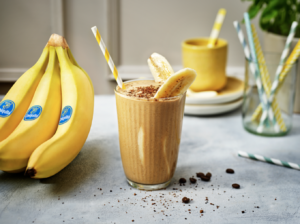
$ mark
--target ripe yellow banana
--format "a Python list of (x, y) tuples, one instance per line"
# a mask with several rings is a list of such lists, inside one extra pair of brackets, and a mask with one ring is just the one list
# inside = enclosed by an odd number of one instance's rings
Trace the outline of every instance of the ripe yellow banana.
[(94, 98), (92, 88), (89, 80), (82, 70), (72, 64), (67, 54), (67, 50), (62, 47), (56, 47), (56, 51), (59, 59), (61, 71), (62, 99), (62, 111), (59, 125), (57, 131), (53, 137), (38, 147), (32, 154), (27, 165), (26, 174), (33, 178), (47, 178), (57, 173), (65, 167), (78, 155), (88, 136), (92, 122), (94, 105)]
[(189, 68), (185, 68), (170, 76), (163, 84), (159, 89), (154, 97), (154, 98), (158, 99), (159, 98), (163, 98), (177, 96), (186, 92), (195, 79), (197, 75), (195, 70)]
[(149, 58), (147, 61), (151, 72), (155, 80), (155, 82), (162, 82), (168, 79), (174, 72), (171, 66), (167, 60), (166, 59), (166, 58), (159, 54), (155, 53), (153, 53)]
[(8, 137), (15, 129), (21, 121), (27, 111), (40, 80), (45, 71), (48, 61), (48, 55), (49, 51), (47, 45), (43, 51), (39, 59), (33, 67), (32, 67), (23, 74), (12, 87), (0, 103), (0, 142)]
[(85, 70), (81, 67), (79, 65), (75, 59), (69, 47), (67, 49), (68, 55), (70, 59), (70, 60), (72, 63), (74, 65), (81, 69), (85, 74), (89, 80), (89, 82), (90, 82), (93, 93), (94, 95), (94, 90), (93, 85), (91, 79)]
[(4, 140), (0, 144), (0, 169), (7, 172), (20, 172), (25, 170), (29, 158), (33, 151), (40, 145), (52, 137), (56, 131), (60, 116), (61, 108), (61, 95), (60, 74), (58, 60), (55, 49), (54, 47), (50, 47), (50, 52), (49, 61), (47, 69), (40, 82), (36, 90), (29, 108), (23, 119), (14, 131)]

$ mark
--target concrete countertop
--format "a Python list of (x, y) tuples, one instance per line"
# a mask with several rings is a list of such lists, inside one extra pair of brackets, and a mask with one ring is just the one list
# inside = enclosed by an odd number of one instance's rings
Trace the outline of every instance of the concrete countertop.
[[(95, 96), (95, 111), (92, 129), (86, 142), (80, 153), (74, 161), (58, 174), (50, 178), (41, 180), (28, 179), (21, 174), (13, 175), (0, 171), (0, 224), (14, 223), (134, 223), (158, 223), (298, 223), (300, 219), (300, 171), (242, 158), (237, 156), (237, 151), (241, 150), (300, 164), (300, 115), (293, 115), (293, 128), (286, 137), (271, 138), (255, 136), (245, 131), (242, 126), (240, 109), (224, 115), (207, 117), (184, 116), (180, 150), (176, 172), (171, 184), (166, 190), (147, 192), (131, 189), (126, 182), (122, 167), (119, 150), (117, 119), (114, 96)], [(185, 186), (179, 186), (178, 181), (181, 176), (187, 179), (198, 172), (212, 172), (211, 182), (204, 182), (198, 179), (196, 184), (192, 185), (188, 182)], [(188, 204), (183, 204), (181, 201), (184, 196), (194, 199)], [(235, 182), (241, 185), (241, 189), (234, 189), (230, 186)], [(235, 170), (235, 174), (224, 173), (227, 167)], [(200, 209), (204, 210), (203, 216), (199, 213)]]

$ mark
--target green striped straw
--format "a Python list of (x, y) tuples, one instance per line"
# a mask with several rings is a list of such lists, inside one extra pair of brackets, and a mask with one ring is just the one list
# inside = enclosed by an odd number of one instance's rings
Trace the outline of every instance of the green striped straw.
[[(251, 56), (252, 60), (255, 65), (255, 72), (254, 74), (256, 83), (258, 90), (259, 96), (262, 106), (264, 112), (267, 111), (268, 108), (267, 107), (268, 99), (263, 87), (261, 78), (260, 74), (260, 70), (259, 70), (257, 57), (255, 49), (254, 43), (251, 26), (250, 21), (249, 15), (246, 11), (246, 13), (244, 13), (244, 18), (247, 32), (250, 49)], [(270, 113), (274, 112), (271, 109)]]
[(240, 151), (238, 151), (238, 155), (241, 157), (243, 157), (255, 160), (266, 162), (268, 163), (277, 165), (286, 167), (288, 168), (300, 170), (300, 165), (293, 163), (287, 162), (272, 158), (265, 157), (260, 155), (252, 154), (246, 152)]
[(252, 59), (249, 48), (248, 46), (242, 30), (238, 21), (234, 21), (233, 24), (235, 28), (240, 42), (243, 48), (245, 57), (250, 63), (249, 64), (250, 69), (252, 74), (254, 74), (256, 73), (256, 69), (254, 63), (251, 63)]
[[(246, 42), (242, 29), (241, 30), (240, 25), (238, 21), (234, 21), (233, 23), (238, 35), (239, 40), (243, 48), (246, 59), (250, 61), (251, 60), (252, 60), (251, 56), (250, 51)], [(255, 68), (253, 63), (251, 63), (252, 67), (251, 65), (250, 68), (253, 74), (255, 73)]]
[(280, 75), (282, 71), (285, 62), (287, 58), (292, 40), (293, 40), (298, 23), (294, 21), (291, 26), (291, 28), (288, 37), (286, 41), (285, 47), (282, 53), (279, 66), (277, 68), (275, 78), (272, 84), (270, 95), (268, 99), (267, 108), (267, 110), (264, 110), (260, 120), (260, 123), (257, 129), (257, 130), (260, 134), (263, 130), (264, 124), (268, 118), (268, 115), (272, 122), (273, 122), (275, 131), (278, 132), (280, 131), (280, 128), (276, 121), (271, 107), (275, 94), (280, 82), (279, 81)]

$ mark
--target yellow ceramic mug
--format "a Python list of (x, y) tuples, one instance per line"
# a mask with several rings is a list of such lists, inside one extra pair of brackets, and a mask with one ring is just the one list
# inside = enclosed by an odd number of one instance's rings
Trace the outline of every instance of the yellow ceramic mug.
[(209, 38), (197, 38), (193, 39), (190, 39), (183, 42), (182, 45), (183, 67), (188, 67), (193, 69), (197, 72), (197, 76), (190, 89), (194, 91), (203, 91), (214, 90), (216, 91), (222, 89), (226, 84), (227, 79), (226, 76), (227, 50), (228, 45), (226, 40), (222, 39), (218, 39), (217, 44), (211, 48), (207, 47), (207, 45)]

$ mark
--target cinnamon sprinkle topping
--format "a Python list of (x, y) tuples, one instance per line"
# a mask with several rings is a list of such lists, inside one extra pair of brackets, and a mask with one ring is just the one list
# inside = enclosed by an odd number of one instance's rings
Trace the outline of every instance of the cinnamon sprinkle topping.
[(149, 85), (151, 86), (146, 86), (138, 87), (128, 90), (128, 91), (126, 95), (131, 97), (144, 98), (148, 99), (153, 98), (160, 87), (161, 86), (157, 86)]

